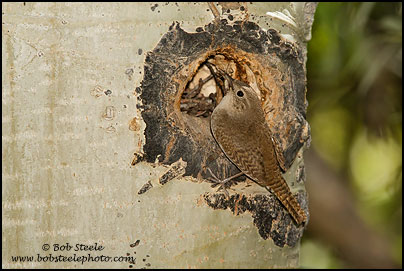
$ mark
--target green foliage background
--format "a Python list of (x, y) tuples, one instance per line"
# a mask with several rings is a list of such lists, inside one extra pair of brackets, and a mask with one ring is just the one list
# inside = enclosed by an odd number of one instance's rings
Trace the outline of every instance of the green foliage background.
[[(347, 177), (347, 184), (357, 199), (356, 205), (362, 218), (373, 228), (388, 238), (394, 252), (393, 257), (400, 266), (402, 262), (402, 104), (402, 3), (319, 3), (316, 12), (312, 32), (312, 39), (309, 43), (307, 68), (308, 86), (307, 98), (309, 103), (308, 118), (312, 131), (312, 148), (338, 172)], [(334, 254), (332, 249), (318, 240), (307, 238), (302, 241), (301, 260), (302, 266), (316, 268), (333, 268), (344, 267), (345, 263)]]

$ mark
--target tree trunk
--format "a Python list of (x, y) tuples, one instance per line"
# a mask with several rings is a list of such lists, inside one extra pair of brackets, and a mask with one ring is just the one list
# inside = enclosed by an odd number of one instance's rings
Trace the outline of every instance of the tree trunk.
[(2, 105), (3, 248), (2, 252), (3, 268), (33, 267), (38, 268), (142, 268), (283, 268), (299, 266), (299, 241), (304, 229), (296, 225), (277, 199), (264, 189), (243, 178), (229, 189), (231, 197), (227, 198), (207, 181), (206, 167), (226, 176), (237, 170), (218, 148), (209, 131), (209, 113), (204, 117), (196, 117), (180, 110), (185, 90), (198, 73), (202, 62), (209, 58), (222, 57), (234, 67), (236, 76), (261, 91), (268, 124), (273, 132), (286, 169), (284, 177), (303, 207), (307, 210), (307, 196), (304, 190), (303, 148), (310, 137), (306, 121), (305, 78), (306, 48), (316, 5), (309, 3), (208, 3), (3, 3), (2, 60)]

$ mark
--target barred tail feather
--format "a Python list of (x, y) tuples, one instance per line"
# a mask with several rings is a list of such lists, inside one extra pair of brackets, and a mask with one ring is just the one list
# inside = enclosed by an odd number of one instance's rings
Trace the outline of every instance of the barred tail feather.
[(278, 176), (282, 179), (280, 181), (279, 179), (272, 185), (270, 185), (270, 187), (281, 202), (296, 222), (299, 225), (307, 220), (306, 214), (305, 213), (291, 192), (286, 182), (283, 178), (282, 176)]
[(306, 214), (304, 212), (295, 198), (292, 194), (291, 192), (286, 199), (285, 202), (282, 202), (283, 204), (294, 219), (298, 225), (299, 225), (307, 220)]

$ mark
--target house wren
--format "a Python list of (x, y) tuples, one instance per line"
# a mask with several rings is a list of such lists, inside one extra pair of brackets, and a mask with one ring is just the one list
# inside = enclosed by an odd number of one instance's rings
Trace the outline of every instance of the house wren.
[(280, 201), (291, 215), (298, 225), (307, 220), (306, 215), (291, 192), (281, 173), (281, 166), (277, 158), (276, 147), (270, 130), (265, 120), (265, 116), (259, 98), (253, 89), (248, 85), (238, 80), (233, 79), (225, 73), (224, 75), (229, 84), (226, 94), (214, 110), (211, 116), (211, 130), (215, 139), (225, 154), (242, 172), (223, 181), (219, 181), (221, 184), (243, 174), (244, 174), (260, 185), (270, 189)]

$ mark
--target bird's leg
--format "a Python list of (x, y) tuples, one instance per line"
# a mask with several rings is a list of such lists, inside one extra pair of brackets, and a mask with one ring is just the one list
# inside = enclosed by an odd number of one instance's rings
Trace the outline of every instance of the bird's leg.
[(240, 172), (234, 175), (223, 180), (221, 180), (208, 168), (209, 173), (210, 173), (213, 178), (209, 178), (209, 180), (215, 183), (220, 185), (219, 191), (221, 188), (225, 193), (228, 199), (229, 198), (230, 198), (229, 194), (227, 190), (224, 185), (229, 181), (242, 175), (244, 175), (244, 173), (242, 172)]

